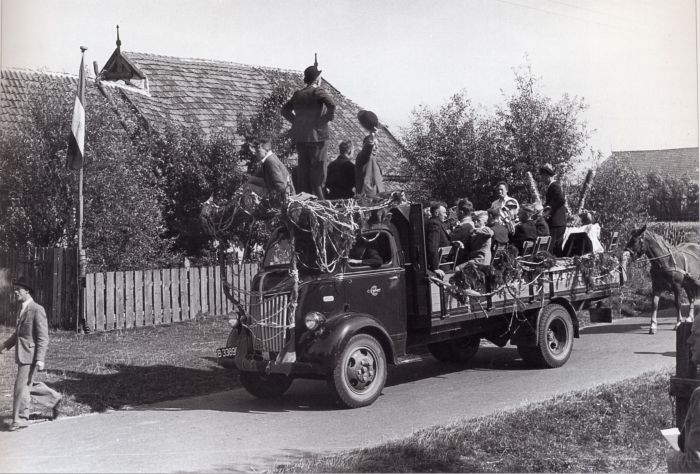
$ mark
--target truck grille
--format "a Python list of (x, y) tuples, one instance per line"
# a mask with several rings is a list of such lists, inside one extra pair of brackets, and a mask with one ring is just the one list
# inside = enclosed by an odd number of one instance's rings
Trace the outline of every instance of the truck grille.
[(261, 296), (259, 292), (251, 292), (251, 296), (249, 312), (251, 319), (249, 326), (254, 337), (254, 348), (256, 351), (271, 352), (280, 352), (284, 346), (286, 329), (292, 326), (293, 322), (290, 322), (288, 318), (289, 308), (289, 293), (270, 295), (265, 295)]

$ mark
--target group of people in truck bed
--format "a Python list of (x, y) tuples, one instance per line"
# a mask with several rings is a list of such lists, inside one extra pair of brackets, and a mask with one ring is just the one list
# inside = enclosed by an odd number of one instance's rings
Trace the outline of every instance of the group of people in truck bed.
[[(497, 198), (487, 210), (474, 210), (473, 204), (466, 198), (459, 199), (454, 207), (455, 219), (448, 220), (448, 212), (446, 204), (442, 202), (433, 202), (430, 207), (430, 215), (425, 225), (425, 233), (428, 269), (443, 279), (445, 273), (440, 267), (440, 249), (452, 245), (458, 267), (468, 262), (486, 265), (491, 264), (495, 249), (512, 245), (520, 255), (524, 252), (526, 242), (535, 242), (539, 236), (551, 236), (549, 251), (556, 256), (561, 256), (567, 221), (566, 203), (562, 189), (555, 177), (554, 169), (549, 163), (539, 168), (539, 174), (547, 185), (544, 204), (537, 202), (520, 205), (517, 200), (508, 195), (508, 184), (500, 181), (496, 187)], [(581, 217), (583, 225), (593, 225), (591, 213), (584, 213)]]

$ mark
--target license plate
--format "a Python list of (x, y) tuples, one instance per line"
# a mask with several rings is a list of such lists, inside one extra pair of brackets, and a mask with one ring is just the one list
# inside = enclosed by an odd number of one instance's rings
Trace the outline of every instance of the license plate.
[(225, 348), (220, 348), (216, 349), (216, 354), (218, 358), (231, 358), (235, 357), (237, 352), (237, 348), (235, 347), (223, 347)]

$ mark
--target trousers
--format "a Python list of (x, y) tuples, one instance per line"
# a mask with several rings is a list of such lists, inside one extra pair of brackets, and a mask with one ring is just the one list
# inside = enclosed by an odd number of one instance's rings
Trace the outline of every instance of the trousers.
[(298, 158), (297, 178), (299, 187), (296, 192), (305, 192), (316, 195), (320, 199), (324, 199), (323, 189), (325, 185), (327, 171), (326, 142), (310, 142), (306, 143), (296, 143)]
[(33, 364), (18, 364), (17, 369), (17, 374), (14, 387), (13, 412), (13, 423), (19, 423), (21, 418), (28, 420), (31, 401), (33, 399), (38, 403), (47, 407), (53, 407), (61, 398), (60, 394), (42, 382), (33, 382), (37, 366)]

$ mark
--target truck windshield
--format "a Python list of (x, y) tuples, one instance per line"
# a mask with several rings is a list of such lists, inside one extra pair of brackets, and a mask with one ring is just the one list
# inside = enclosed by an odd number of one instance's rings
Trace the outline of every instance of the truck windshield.
[(291, 261), (291, 245), (287, 236), (286, 233), (276, 232), (271, 236), (263, 261), (263, 267), (284, 266), (289, 265)]
[[(288, 233), (283, 227), (273, 232), (268, 242), (263, 262), (263, 267), (287, 266), (291, 263), (292, 251)], [(320, 271), (316, 245), (310, 232), (298, 231), (295, 234), (296, 251), (298, 258), (299, 270), (303, 272), (307, 271), (316, 272)], [(327, 264), (331, 264), (337, 257), (335, 250), (331, 243), (328, 243), (325, 257), (328, 261)]]

